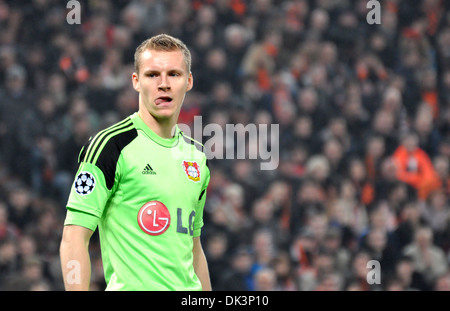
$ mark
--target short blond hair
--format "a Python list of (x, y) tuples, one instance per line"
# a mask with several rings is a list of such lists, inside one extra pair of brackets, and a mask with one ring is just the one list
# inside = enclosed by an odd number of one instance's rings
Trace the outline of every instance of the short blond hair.
[(147, 50), (166, 51), (175, 51), (179, 50), (183, 53), (184, 59), (188, 72), (192, 71), (191, 70), (191, 54), (189, 50), (185, 44), (181, 40), (166, 34), (159, 34), (148, 39), (144, 41), (138, 46), (134, 55), (134, 61), (135, 71), (139, 74), (139, 70), (140, 58), (142, 53)]

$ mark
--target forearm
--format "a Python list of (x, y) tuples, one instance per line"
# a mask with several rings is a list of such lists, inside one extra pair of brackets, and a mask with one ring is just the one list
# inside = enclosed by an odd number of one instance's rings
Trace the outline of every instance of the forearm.
[(64, 229), (63, 236), (60, 247), (60, 254), (62, 271), (65, 289), (69, 291), (85, 291), (89, 290), (91, 271), (91, 266), (89, 253), (88, 251), (89, 239), (92, 233), (89, 229), (75, 226), (66, 226)]
[(194, 238), (194, 247), (193, 252), (194, 256), (193, 267), (194, 265), (194, 270), (202, 285), (203, 291), (210, 291), (212, 290), (209, 273), (206, 257), (203, 251), (202, 247), (200, 243), (199, 238)]

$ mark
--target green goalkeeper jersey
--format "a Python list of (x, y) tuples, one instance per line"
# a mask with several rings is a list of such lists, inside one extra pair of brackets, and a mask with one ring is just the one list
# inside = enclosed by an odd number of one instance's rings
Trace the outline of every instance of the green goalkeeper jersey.
[(94, 231), (98, 227), (107, 290), (201, 290), (201, 284), (193, 269), (193, 237), (199, 236), (203, 225), (203, 211), (210, 175), (202, 145), (182, 133), (177, 126), (173, 139), (164, 139), (153, 132), (136, 113), (122, 121), (100, 132), (87, 143), (80, 153), (79, 159), (80, 165), (68, 201), (65, 225), (79, 225)]

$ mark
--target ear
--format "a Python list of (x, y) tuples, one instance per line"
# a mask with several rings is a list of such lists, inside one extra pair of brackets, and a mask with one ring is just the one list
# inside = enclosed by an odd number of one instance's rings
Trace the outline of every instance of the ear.
[(190, 91), (193, 87), (193, 76), (191, 72), (190, 71), (187, 83), (187, 87), (186, 92)]
[(133, 71), (132, 78), (133, 88), (138, 92), (140, 92), (140, 85), (138, 73), (134, 72)]

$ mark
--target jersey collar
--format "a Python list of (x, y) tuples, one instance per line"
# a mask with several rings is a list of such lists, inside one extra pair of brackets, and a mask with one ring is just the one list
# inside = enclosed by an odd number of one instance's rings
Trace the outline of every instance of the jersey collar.
[(136, 127), (136, 128), (141, 130), (154, 141), (159, 144), (166, 147), (174, 147), (178, 142), (179, 136), (181, 132), (177, 124), (175, 127), (175, 133), (173, 137), (171, 138), (164, 138), (158, 135), (145, 124), (145, 123), (140, 117), (136, 111), (131, 117), (132, 120)]

